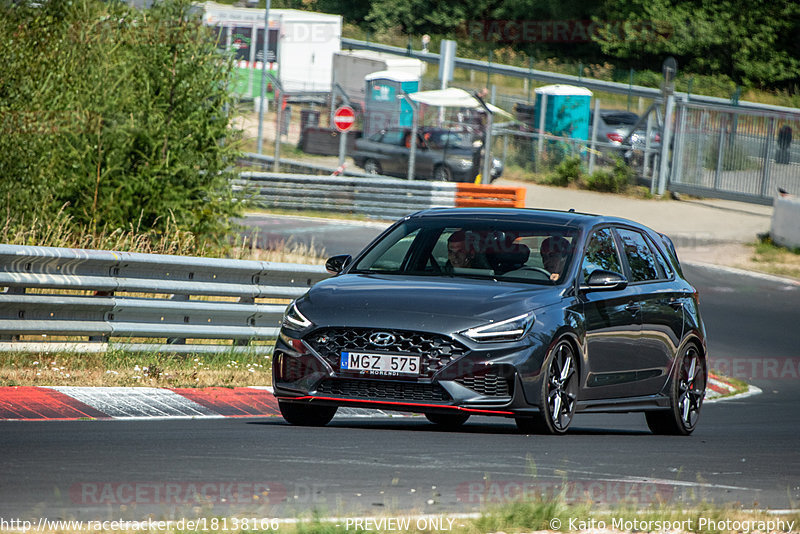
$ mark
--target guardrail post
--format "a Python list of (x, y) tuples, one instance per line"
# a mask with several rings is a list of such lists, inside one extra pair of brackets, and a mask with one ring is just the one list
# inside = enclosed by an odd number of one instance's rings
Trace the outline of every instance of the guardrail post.
[[(174, 337), (176, 338), (167, 338), (167, 344), (174, 345), (182, 345), (186, 344), (186, 338)], [(181, 294), (174, 294), (170, 300), (181, 301), (190, 301), (189, 295)], [(187, 315), (184, 319), (185, 324), (189, 322), (189, 318)]]

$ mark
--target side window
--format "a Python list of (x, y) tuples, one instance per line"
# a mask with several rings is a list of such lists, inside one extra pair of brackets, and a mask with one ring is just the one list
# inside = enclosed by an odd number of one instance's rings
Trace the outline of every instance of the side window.
[(668, 260), (664, 256), (655, 244), (648, 238), (648, 242), (654, 252), (659, 265), (660, 265), (660, 272), (663, 273), (666, 278), (671, 278), (673, 275), (673, 270)]
[(636, 231), (625, 229), (617, 229), (623, 244), (624, 252), (630, 268), (632, 278), (631, 282), (638, 282), (651, 280), (655, 280), (659, 278), (659, 272), (656, 259), (654, 254), (643, 235)]
[(402, 145), (404, 138), (405, 133), (401, 130), (388, 130), (383, 136), (382, 142), (385, 144), (394, 145)]
[(610, 228), (603, 228), (593, 233), (588, 240), (582, 266), (583, 279), (586, 281), (591, 273), (597, 270), (603, 270), (622, 273), (621, 263), (613, 235)]

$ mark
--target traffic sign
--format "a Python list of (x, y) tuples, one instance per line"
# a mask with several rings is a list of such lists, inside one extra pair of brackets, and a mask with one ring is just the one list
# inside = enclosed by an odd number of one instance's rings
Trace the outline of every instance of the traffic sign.
[(353, 128), (355, 121), (355, 113), (352, 107), (344, 105), (336, 109), (333, 120), (335, 126), (339, 132), (346, 132)]

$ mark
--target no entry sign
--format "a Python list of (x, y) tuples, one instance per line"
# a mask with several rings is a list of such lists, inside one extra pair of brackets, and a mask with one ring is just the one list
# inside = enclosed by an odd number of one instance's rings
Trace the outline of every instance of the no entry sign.
[(353, 127), (355, 120), (355, 113), (352, 107), (345, 105), (337, 108), (334, 114), (334, 124), (339, 132), (347, 132)]

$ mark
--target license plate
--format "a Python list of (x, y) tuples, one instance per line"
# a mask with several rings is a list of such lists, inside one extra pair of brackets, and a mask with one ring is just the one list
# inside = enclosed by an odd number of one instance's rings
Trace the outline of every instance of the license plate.
[(340, 366), (342, 370), (351, 371), (367, 371), (372, 374), (391, 375), (402, 375), (419, 376), (420, 372), (420, 358), (416, 356), (376, 354), (351, 352), (341, 352)]

